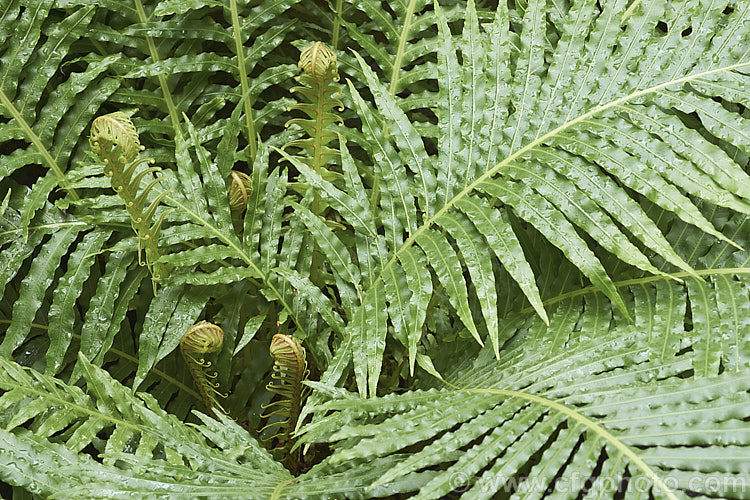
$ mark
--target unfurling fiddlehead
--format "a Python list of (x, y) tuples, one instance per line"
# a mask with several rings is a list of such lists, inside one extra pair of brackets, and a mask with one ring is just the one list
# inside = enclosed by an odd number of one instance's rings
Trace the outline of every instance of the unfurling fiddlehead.
[(204, 354), (218, 352), (222, 347), (224, 334), (223, 330), (218, 326), (205, 321), (201, 321), (189, 328), (180, 341), (180, 349), (187, 365), (206, 407), (213, 413), (217, 410), (224, 414), (228, 414), (216, 397), (227, 397), (218, 391), (219, 385), (215, 380), (217, 376), (217, 372), (207, 373), (212, 363), (204, 358)]
[(324, 169), (330, 160), (338, 155), (338, 151), (328, 147), (329, 143), (338, 138), (336, 131), (330, 127), (333, 123), (342, 121), (341, 117), (334, 112), (335, 108), (343, 110), (342, 102), (334, 96), (339, 93), (339, 87), (335, 84), (338, 80), (337, 57), (333, 51), (320, 42), (316, 42), (301, 53), (298, 66), (304, 72), (295, 79), (302, 85), (291, 88), (292, 92), (302, 94), (308, 102), (295, 104), (290, 109), (303, 111), (309, 118), (296, 118), (289, 121), (286, 126), (299, 125), (309, 137), (290, 142), (284, 147), (295, 146), (303, 149), (307, 156), (299, 158), (323, 177), (331, 177), (331, 173)]
[(231, 213), (239, 214), (245, 210), (247, 206), (249, 196), (252, 191), (252, 178), (248, 175), (242, 172), (231, 170), (231, 179), (228, 196)]
[(271, 412), (261, 417), (267, 418), (277, 415), (284, 420), (269, 423), (262, 431), (274, 426), (279, 426), (279, 432), (272, 437), (278, 437), (284, 440), (287, 462), (290, 466), (296, 462), (296, 458), (290, 452), (293, 444), (291, 435), (297, 423), (304, 398), (309, 391), (303, 382), (309, 375), (306, 359), (306, 352), (297, 339), (290, 335), (276, 334), (271, 341), (270, 353), (274, 360), (272, 380), (267, 386), (268, 390), (281, 396), (282, 398), (263, 407), (272, 408)]
[[(302, 95), (307, 102), (295, 104), (289, 109), (302, 111), (309, 118), (296, 118), (287, 122), (287, 126), (296, 125), (302, 128), (307, 137), (287, 143), (283, 148), (298, 147), (304, 151), (298, 158), (323, 178), (332, 182), (342, 178), (341, 174), (328, 166), (340, 153), (328, 145), (339, 138), (333, 124), (344, 121), (335, 111), (343, 111), (343, 105), (336, 96), (340, 91), (337, 83), (339, 78), (337, 66), (338, 62), (335, 53), (321, 42), (315, 42), (301, 53), (298, 65), (302, 72), (296, 79), (301, 85), (291, 88), (292, 92)], [(313, 247), (310, 279), (317, 287), (325, 281), (322, 255), (317, 243), (312, 242)], [(316, 193), (312, 196), (310, 210), (314, 215), (326, 218), (327, 207), (323, 199)], [(290, 186), (304, 195), (308, 187), (305, 183), (295, 183)]]
[(157, 236), (167, 212), (163, 210), (159, 218), (155, 217), (158, 205), (168, 192), (163, 192), (149, 203), (147, 201), (149, 194), (161, 178), (153, 179), (144, 189), (139, 189), (141, 181), (149, 174), (159, 171), (159, 167), (149, 167), (136, 172), (140, 165), (154, 162), (148, 158), (137, 158), (138, 153), (144, 149), (140, 144), (139, 137), (135, 128), (129, 117), (120, 111), (97, 117), (91, 127), (90, 145), (93, 151), (104, 165), (104, 172), (110, 179), (112, 187), (123, 200), (131, 220), (131, 224), (139, 240), (139, 261), (143, 266), (142, 251), (145, 250), (145, 261), (155, 282), (170, 272), (165, 264), (155, 263), (161, 255), (157, 243)]

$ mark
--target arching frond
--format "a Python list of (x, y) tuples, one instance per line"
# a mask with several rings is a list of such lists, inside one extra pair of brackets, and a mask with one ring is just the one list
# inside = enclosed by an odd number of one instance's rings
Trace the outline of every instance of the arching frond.
[[(74, 61), (66, 61), (72, 44), (88, 30), (96, 9), (92, 6), (80, 5), (71, 1), (72, 6), (79, 5), (69, 16), (52, 1), (40, 1), (27, 6), (23, 2), (9, 0), (3, 3), (3, 18), (0, 30), (4, 42), (0, 50), (0, 114), (4, 119), (0, 127), (0, 143), (5, 151), (0, 173), (0, 180), (12, 175), (33, 184), (33, 189), (22, 210), (23, 237), (28, 238), (28, 226), (36, 211), (42, 208), (51, 192), (58, 186), (67, 191), (72, 199), (79, 198), (66, 175), (75, 148), (98, 107), (120, 86), (120, 82), (107, 76), (107, 71), (118, 57), (94, 55)], [(37, 165), (43, 166), (48, 173), (37, 178), (28, 174)], [(67, 69), (64, 76), (58, 71), (64, 63)], [(1, 191), (7, 192), (9, 186), (5, 185)]]
[[(434, 287), (442, 288), (462, 325), (481, 343), (486, 336), (499, 356), (495, 261), (517, 282), (531, 305), (545, 319), (535, 274), (522, 252), (532, 251), (523, 245), (510, 219), (517, 218), (543, 235), (626, 315), (627, 306), (601, 262), (602, 249), (634, 269), (658, 275), (653, 254), (693, 277), (692, 268), (672, 249), (654, 220), (641, 207), (642, 198), (716, 238), (727, 240), (698, 210), (696, 198), (748, 214), (748, 176), (730, 154), (733, 148), (746, 152), (745, 117), (728, 103), (745, 104), (742, 93), (721, 94), (711, 80), (743, 82), (750, 64), (746, 26), (750, 11), (743, 3), (715, 2), (701, 18), (689, 15), (695, 2), (639, 3), (623, 18), (624, 2), (577, 1), (556, 27), (561, 36), (554, 44), (545, 35), (552, 3), (536, 0), (514, 13), (499, 7), (491, 23), (479, 25), (473, 2), (467, 5), (462, 36), (474, 39), (472, 44), (460, 44), (439, 4), (434, 7), (437, 26), (437, 142), (426, 139), (363, 58), (358, 62), (379, 110), (374, 111), (351, 82), (349, 88), (362, 124), (363, 148), (369, 153), (378, 182), (376, 225), (363, 229), (351, 200), (339, 189), (300, 167), (305, 176), (363, 239), (374, 246), (374, 280), (363, 290), (359, 308), (346, 328), (355, 348), (354, 368), (360, 393), (374, 395), (380, 371), (384, 328), (373, 333), (372, 325), (384, 325), (385, 304), (395, 335), (413, 351), (418, 337), (405, 330), (404, 317), (418, 331), (429, 310), (429, 301), (402, 284), (427, 279), (425, 271), (402, 262), (415, 252), (429, 263)], [(514, 52), (507, 29), (512, 25), (519, 36), (520, 51)], [(324, 237), (310, 224), (317, 241)], [(516, 29), (514, 15), (522, 16)], [(711, 39), (700, 34), (715, 31)]]
[[(750, 353), (746, 317), (750, 255), (725, 243), (700, 244), (694, 263), (698, 279), (685, 272), (675, 274), (685, 279), (683, 284), (659, 275), (614, 282), (627, 304), (632, 324), (593, 287), (580, 288), (547, 300), (551, 322), (546, 326), (530, 307), (524, 314), (506, 319), (500, 337), (507, 341), (497, 362), (489, 345), (477, 355), (472, 353), (450, 357), (445, 384), (435, 380), (434, 388), (368, 399), (314, 382), (318, 397), (328, 400), (308, 412), (329, 413), (301, 431), (303, 442), (329, 442), (335, 450), (327, 463), (340, 464), (390, 458), (398, 462), (371, 486), (371, 491), (432, 471), (434, 475), (426, 484), (414, 483), (418, 498), (441, 498), (453, 491), (469, 498), (490, 498), (499, 493), (518, 498), (587, 494), (607, 498), (618, 495), (668, 498), (720, 494), (722, 498), (743, 498), (750, 442), (744, 430), (748, 404)], [(744, 244), (748, 237), (747, 216), (737, 215), (724, 224), (723, 231)], [(700, 239), (701, 232), (678, 223), (671, 242), (679, 249), (692, 248), (686, 241)], [(718, 211), (713, 221), (722, 221)]]
[[(390, 460), (370, 462), (357, 467), (358, 475), (342, 481), (353, 469), (321, 464), (303, 475), (295, 478), (277, 462), (241, 427), (225, 416), (218, 421), (199, 413), (201, 425), (187, 425), (161, 409), (152, 396), (142, 393), (137, 396), (114, 380), (104, 371), (81, 358), (82, 373), (87, 387), (68, 386), (58, 380), (0, 358), (0, 407), (3, 411), (3, 427), (0, 431), (0, 478), (39, 495), (66, 498), (98, 498), (105, 489), (111, 498), (131, 498), (135, 496), (226, 496), (246, 498), (315, 499), (335, 491), (344, 496), (361, 496), (365, 488), (392, 464)], [(94, 457), (79, 451), (88, 446), (97, 449), (98, 456)], [(380, 490), (392, 492), (405, 489), (404, 485)]]

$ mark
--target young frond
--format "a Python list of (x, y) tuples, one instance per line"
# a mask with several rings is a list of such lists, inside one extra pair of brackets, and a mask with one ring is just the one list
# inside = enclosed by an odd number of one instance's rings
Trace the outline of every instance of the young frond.
[(222, 329), (216, 325), (202, 320), (189, 328), (180, 341), (180, 350), (207, 409), (212, 412), (216, 410), (222, 413), (227, 413), (217, 398), (217, 396), (225, 398), (227, 396), (219, 392), (219, 384), (215, 379), (219, 376), (215, 371), (209, 373), (212, 363), (206, 359), (206, 355), (220, 351), (223, 345), (224, 333)]

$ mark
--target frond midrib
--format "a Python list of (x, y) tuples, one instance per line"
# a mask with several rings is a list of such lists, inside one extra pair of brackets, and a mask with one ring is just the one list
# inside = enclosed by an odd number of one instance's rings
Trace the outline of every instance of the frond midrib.
[(671, 500), (677, 500), (678, 498), (655, 471), (651, 468), (628, 446), (599, 424), (585, 416), (564, 405), (542, 397), (524, 392), (504, 389), (493, 389), (477, 388), (463, 390), (474, 393), (500, 395), (523, 399), (558, 412), (584, 426), (609, 443), (617, 449), (645, 474), (653, 483), (657, 487)]
[[(68, 221), (66, 222), (53, 223), (47, 224), (43, 224), (31, 226), (27, 228), (30, 233), (36, 230), (44, 229), (48, 229), (61, 228), (68, 226), (91, 226), (88, 223), (80, 221)], [(19, 227), (19, 228), (4, 231), (0, 232), (0, 237), (7, 236), (21, 232), (24, 229)]]
[[(50, 407), (61, 406), (72, 410), (81, 415), (88, 415), (89, 418), (93, 418), (104, 420), (117, 427), (123, 427), (131, 429), (135, 433), (144, 433), (161, 438), (163, 437), (154, 432), (154, 428), (143, 424), (135, 423), (103, 413), (99, 411), (87, 408), (68, 399), (63, 398), (49, 392), (13, 382), (5, 386), (9, 388), (6, 392), (17, 389), (26, 394), (40, 398), (51, 402)], [(227, 460), (221, 460), (222, 465), (243, 474), (247, 470), (240, 465)], [(219, 475), (228, 479), (234, 479), (237, 477), (228, 470), (224, 474), (213, 470), (211, 474)], [(219, 457), (211, 457), (215, 462)], [(93, 397), (89, 393), (88, 397)]]
[[(621, 288), (634, 285), (651, 283), (659, 281), (671, 281), (677, 279), (681, 281), (685, 278), (694, 277), (691, 273), (683, 271), (661, 275), (654, 275), (613, 282), (616, 288)], [(545, 306), (554, 304), (572, 298), (601, 292), (593, 284), (579, 289), (561, 294), (543, 301)], [(717, 268), (698, 270), (694, 271), (695, 275), (702, 277), (728, 275), (750, 274), (750, 267), (732, 267), (730, 268)], [(522, 314), (531, 312), (535, 309), (531, 307), (526, 307), (518, 312)]]
[(23, 117), (0, 87), (0, 104), (6, 108), (29, 139), (42, 157), (47, 168), (53, 171), (59, 182), (59, 185), (66, 190), (74, 201), (80, 200), (80, 198), (74, 188), (71, 187), (69, 180), (52, 155), (50, 151), (44, 144), (41, 138), (33, 131), (31, 126)]
[(416, 5), (416, 0), (410, 0), (407, 9), (401, 32), (399, 38), (399, 43), (392, 67), (392, 71), (389, 86), (389, 92), (391, 95), (395, 95), (400, 77), (401, 66), (405, 52), (406, 46), (414, 12)]
[(242, 93), (241, 98), (244, 108), (246, 123), (251, 162), (254, 162), (257, 152), (257, 148), (256, 135), (252, 110), (252, 104), (250, 94), (250, 86), (248, 81), (245, 56), (244, 47), (242, 36), (243, 35), (238, 13), (237, 0), (230, 0), (230, 8), (237, 61), (237, 68), (240, 78), (240, 84)]
[[(157, 76), (164, 101), (168, 109), (173, 128), (175, 132), (175, 138), (182, 135), (179, 123), (179, 115), (171, 92), (166, 78), (162, 73)], [(157, 49), (152, 37), (146, 36), (145, 38), (149, 49), (149, 53), (153, 62), (158, 63), (160, 59)], [(134, 0), (135, 4), (135, 9), (141, 23), (148, 23), (149, 19), (146, 14), (141, 0)]]
[(126, 427), (131, 429), (135, 432), (140, 432), (144, 430), (144, 426), (121, 419), (87, 408), (69, 400), (25, 385), (14, 383), (9, 383), (6, 387), (12, 388), (6, 392), (17, 389), (26, 394), (32, 395), (42, 399), (48, 400), (55, 404), (51, 404), (50, 407), (55, 406), (60, 406), (72, 409), (78, 413), (94, 418), (102, 419), (108, 421), (114, 425), (120, 427)]

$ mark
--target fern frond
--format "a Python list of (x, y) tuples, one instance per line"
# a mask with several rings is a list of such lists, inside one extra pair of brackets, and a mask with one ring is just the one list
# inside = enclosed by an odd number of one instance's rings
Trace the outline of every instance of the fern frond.
[[(52, 351), (48, 356), (48, 371), (57, 372), (70, 342), (71, 326), (76, 315), (72, 305), (81, 297), (83, 290), (81, 283), (91, 275), (94, 256), (86, 253), (91, 250), (95, 253), (111, 233), (106, 230), (92, 230), (91, 226), (64, 214), (47, 203), (38, 211), (29, 226), (22, 226), (23, 210), (29, 194), (28, 188), (16, 185), (9, 193), (0, 226), (0, 246), (4, 258), (0, 271), (0, 288), (3, 292), (2, 315), (9, 326), (4, 330), (0, 347), (3, 356), (8, 357), (29, 338), (37, 333), (33, 331), (36, 320), (45, 323), (46, 318), (60, 328), (49, 336)], [(59, 270), (65, 258), (67, 267), (67, 272), (61, 276)], [(23, 264), (31, 255), (35, 255), (28, 267)], [(24, 227), (28, 233), (28, 239), (22, 237)]]
[[(166, 111), (170, 124), (164, 124), (160, 118), (152, 122), (153, 128), (136, 123), (140, 131), (157, 130), (172, 139), (185, 132), (181, 124), (183, 112), (195, 118), (195, 110), (217, 96), (241, 113), (239, 133), (243, 136), (243, 148), (251, 163), (257, 152), (257, 138), (267, 124), (283, 125), (282, 114), (290, 100), (279, 100), (262, 96), (263, 91), (273, 84), (293, 76), (295, 66), (273, 54), (289, 34), (293, 22), (286, 13), (295, 0), (266, 0), (257, 5), (233, 1), (217, 16), (211, 2), (176, 3), (156, 6), (145, 4), (138, 9), (125, 9), (115, 4), (105, 6), (125, 18), (117, 33), (103, 32), (103, 48), (110, 53), (126, 53), (115, 67), (130, 79), (144, 79), (146, 85), (121, 89), (114, 97), (118, 102), (147, 107), (142, 117), (155, 113), (161, 117)], [(211, 139), (219, 139), (219, 128), (214, 128)], [(230, 78), (211, 78), (217, 71)], [(215, 45), (204, 49), (205, 40), (211, 40)], [(269, 52), (276, 63), (268, 62)], [(220, 120), (215, 111), (212, 118)], [(225, 174), (232, 168), (227, 164)]]
[[(489, 498), (502, 492), (520, 497), (559, 494), (574, 495), (584, 491), (609, 498), (616, 494), (650, 494), (674, 499), (695, 494), (718, 494), (723, 498), (744, 498), (738, 479), (748, 473), (744, 465), (750, 443), (741, 431), (747, 403), (749, 354), (741, 319), (745, 308), (717, 307), (717, 303), (743, 305), (749, 269), (743, 267), (698, 271), (707, 281), (691, 279), (683, 285), (659, 275), (616, 283), (623, 294), (636, 300), (629, 306), (635, 324), (631, 325), (592, 288), (561, 296), (547, 326), (536, 316), (505, 322), (500, 338), (511, 339), (496, 363), (489, 345), (477, 356), (449, 357), (451, 375), (438, 388), (364, 400), (344, 390), (315, 385), (328, 401), (308, 410), (328, 414), (301, 430), (301, 442), (337, 443), (329, 464), (342, 464), (390, 457), (400, 462), (373, 484), (370, 491), (418, 479), (419, 475), (438, 469), (427, 483), (413, 488), (419, 498), (440, 498), (455, 490), (470, 498)], [(730, 245), (720, 243), (712, 254), (724, 248), (723, 266), (735, 261)], [(738, 228), (745, 215), (724, 229)]]
[[(96, 118), (91, 127), (90, 145), (104, 165), (104, 174), (110, 178), (112, 189), (121, 197), (130, 216), (133, 229), (138, 237), (139, 245), (139, 263), (148, 267), (156, 283), (169, 273), (169, 269), (163, 264), (158, 262), (161, 252), (157, 243), (158, 235), (167, 212), (163, 211), (157, 217), (157, 210), (162, 200), (169, 193), (163, 192), (154, 197), (149, 195), (152, 190), (163, 178), (157, 176), (141, 189), (141, 183), (145, 178), (161, 169), (154, 167), (139, 170), (140, 164), (154, 162), (149, 158), (137, 159), (138, 153), (145, 148), (140, 145), (139, 137), (134, 125), (126, 115), (120, 112), (116, 112)], [(145, 247), (145, 263), (140, 260), (141, 246)]]
[[(389, 93), (393, 95), (400, 93), (407, 87), (413, 94), (419, 94), (426, 89), (426, 81), (430, 72), (435, 67), (429, 56), (435, 52), (435, 32), (431, 28), (435, 23), (435, 16), (430, 3), (423, 0), (414, 0), (391, 5), (386, 10), (376, 2), (368, 0), (355, 5), (347, 6), (336, 16), (336, 20), (345, 29), (338, 46), (352, 47), (356, 51), (366, 53), (380, 70), (381, 80), (387, 83)], [(357, 63), (348, 54), (343, 56), (346, 65), (354, 71), (359, 72)], [(458, 8), (453, 7), (449, 9), (451, 20), (458, 20), (462, 14)]]
[[(368, 486), (396, 463), (393, 459), (378, 460), (346, 467), (319, 464), (304, 474), (294, 477), (275, 460), (242, 427), (223, 415), (219, 421), (198, 413), (200, 424), (188, 425), (161, 409), (153, 397), (144, 393), (135, 394), (112, 379), (108, 373), (86, 362), (82, 356), (83, 375), (86, 382), (85, 391), (0, 358), (0, 407), (5, 411), (25, 407), (26, 411), (5, 425), (0, 432), (0, 479), (38, 495), (64, 498), (97, 499), (104, 490), (111, 499), (153, 496), (227, 496), (254, 499), (316, 499), (334, 490), (346, 497), (361, 497)], [(430, 476), (388, 489), (374, 489), (375, 494), (409, 490), (409, 485), (424, 483)], [(78, 452), (87, 445), (101, 447), (98, 456)]]
[[(697, 21), (688, 16), (690, 2), (677, 2), (669, 9), (639, 3), (620, 27), (623, 2), (577, 2), (565, 13), (543, 0), (535, 0), (512, 11), (501, 5), (484, 26), (473, 2), (466, 4), (462, 34), (453, 34), (450, 14), (440, 6), (434, 7), (435, 50), (437, 54), (436, 142), (431, 144), (420, 131), (418, 117), (403, 111), (401, 102), (361, 56), (357, 62), (379, 111), (375, 112), (352, 83), (348, 86), (362, 125), (361, 146), (370, 154), (372, 167), (360, 167), (361, 182), (371, 183), (365, 172), (373, 168), (378, 180), (376, 229), (364, 228), (341, 202), (341, 192), (307, 174), (315, 182), (321, 197), (355, 228), (356, 236), (374, 244), (382, 230), (386, 249), (370, 252), (376, 270), (346, 328), (357, 348), (354, 363), (360, 393), (374, 395), (381, 366), (372, 333), (359, 330), (365, 325), (384, 324), (383, 303), (395, 329), (393, 335), (415, 353), (419, 336), (403, 320), (405, 314), (421, 323), (435, 306), (402, 286), (425, 278), (403, 268), (405, 254), (417, 248), (426, 255), (435, 284), (446, 290), (449, 303), (465, 329), (481, 342), (488, 336), (497, 355), (501, 346), (497, 308), (498, 267), (511, 276), (543, 319), (546, 315), (536, 283), (540, 277), (527, 256), (534, 250), (523, 243), (517, 223), (530, 225), (558, 249), (627, 316), (628, 308), (603, 263), (610, 254), (631, 268), (658, 275), (660, 258), (693, 277), (692, 267), (669, 245), (655, 218), (643, 211), (641, 197), (719, 240), (727, 240), (698, 209), (696, 198), (748, 214), (747, 173), (727, 152), (728, 148), (746, 149), (744, 134), (727, 133), (744, 128), (746, 119), (733, 108), (723, 106), (691, 87), (714, 78), (741, 80), (749, 63), (745, 36), (738, 34), (750, 15), (748, 8), (716, 7)], [(559, 38), (548, 39), (548, 16), (558, 19)], [(491, 246), (493, 265), (478, 258), (477, 249)], [(708, 43), (695, 33), (717, 30), (717, 42)], [(658, 22), (668, 26), (666, 39), (653, 32)], [(711, 161), (705, 151), (721, 149)], [(689, 122), (688, 115), (697, 116), (698, 124)], [(486, 58), (477, 50), (487, 46)], [(674, 58), (675, 49), (686, 57)], [(703, 125), (703, 136), (694, 129)]]
[[(0, 460), (0, 475), (4, 481), (23, 486), (30, 491), (44, 496), (55, 494), (64, 497), (73, 492), (80, 498), (96, 498), (102, 488), (112, 488), (112, 497), (161, 494), (170, 495), (192, 491), (196, 494), (210, 494), (217, 475), (237, 478), (222, 486), (242, 497), (248, 494), (267, 497), (279, 484), (292, 478), (288, 472), (271, 458), (242, 428), (226, 417), (220, 422), (204, 417), (206, 423), (197, 430), (162, 410), (149, 394), (139, 396), (110, 378), (109, 374), (81, 359), (82, 372), (86, 383), (86, 391), (5, 360), (0, 360), (0, 407), (5, 415), (16, 413), (13, 421), (7, 421), (1, 433), (2, 448), (7, 451)], [(78, 452), (93, 443), (100, 448), (101, 457), (93, 457)], [(29, 480), (42, 473), (51, 480)], [(26, 409), (21, 414), (14, 411), (22, 407)], [(187, 483), (176, 477), (191, 478)], [(26, 423), (34, 430), (23, 428)], [(127, 467), (117, 466), (127, 462)], [(70, 473), (75, 468), (79, 474)]]
[[(116, 172), (120, 176), (125, 176), (122, 170), (126, 164), (133, 162), (141, 151), (145, 149), (140, 143), (140, 139), (137, 130), (128, 116), (120, 111), (99, 117), (92, 122), (91, 133), (89, 140), (92, 150), (99, 158), (105, 166), (105, 173), (110, 172), (107, 176), (114, 176)], [(117, 184), (122, 184), (125, 180), (120, 180)]]
[[(66, 190), (73, 201), (79, 197), (65, 173), (80, 137), (101, 104), (120, 86), (120, 82), (106, 77), (105, 72), (118, 58), (90, 55), (66, 71), (61, 69), (71, 47), (88, 29), (95, 12), (95, 7), (80, 4), (71, 15), (65, 15), (50, 1), (36, 2), (32, 5), (22, 7), (18, 2), (5, 2), (2, 36), (5, 42), (0, 51), (0, 114), (8, 120), (0, 126), (0, 140), (6, 157), (0, 170), (0, 180), (12, 175), (24, 177), (39, 164), (48, 169), (48, 174), (34, 184), (34, 189), (22, 211), (23, 226), (28, 226), (36, 211), (42, 208), (53, 190), (58, 186)], [(28, 232), (24, 229), (23, 237), (28, 238)]]
[(296, 118), (289, 121), (286, 126), (294, 125), (301, 128), (307, 137), (289, 142), (285, 147), (293, 146), (302, 148), (305, 154), (300, 159), (327, 179), (331, 174), (325, 168), (338, 153), (329, 147), (329, 143), (337, 138), (336, 132), (331, 129), (332, 125), (343, 121), (335, 110), (343, 110), (343, 104), (336, 97), (340, 90), (336, 84), (338, 80), (338, 60), (336, 54), (321, 42), (316, 42), (301, 53), (298, 66), (304, 72), (296, 79), (303, 85), (293, 87), (290, 91), (303, 95), (307, 103), (297, 103), (289, 109), (303, 111), (309, 118)]

